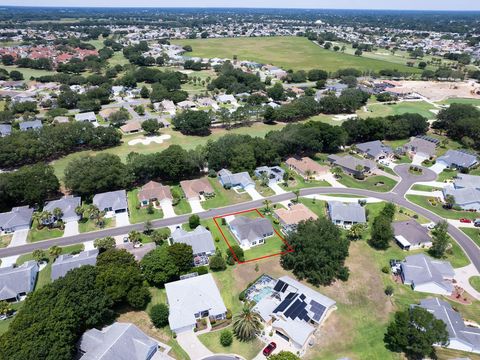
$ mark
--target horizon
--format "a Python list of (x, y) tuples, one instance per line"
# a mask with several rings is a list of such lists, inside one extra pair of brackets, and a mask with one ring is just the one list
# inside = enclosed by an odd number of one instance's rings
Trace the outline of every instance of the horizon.
[[(237, 9), (292, 10), (343, 10), (378, 11), (428, 11), (451, 12), (475, 12), (480, 11), (480, 2), (475, 2), (468, 0), (458, 0), (453, 7), (452, 3), (446, 4), (439, 3), (432, 0), (414, 1), (405, 0), (395, 6), (385, 7), (385, 3), (380, 0), (371, 0), (368, 2), (372, 6), (365, 6), (365, 2), (361, 2), (360, 6), (356, 6), (358, 0), (338, 0), (334, 2), (328, 0), (320, 6), (316, 6), (311, 2), (316, 3), (318, 1), (306, 0), (297, 1), (296, 6), (288, 6), (285, 0), (265, 0), (261, 2), (266, 5), (258, 6), (258, 1), (250, 0), (244, 0), (239, 4), (230, 5), (226, 4), (218, 4), (225, 2), (222, 0), (205, 0), (204, 6), (198, 6), (198, 4), (192, 4), (193, 0), (179, 0), (175, 6), (163, 5), (164, 4), (152, 5), (152, 1), (142, 0), (137, 1), (138, 5), (133, 5), (126, 0), (118, 0), (115, 5), (98, 5), (92, 0), (84, 0), (80, 5), (78, 0), (63, 0), (61, 4), (58, 4), (59, 0), (47, 0), (40, 4), (22, 0), (11, 0), (4, 4), (0, 5), (0, 8), (12, 7), (23, 8), (37, 8), (78, 9), (98, 8), (147, 9)], [(331, 2), (334, 6), (330, 6)]]

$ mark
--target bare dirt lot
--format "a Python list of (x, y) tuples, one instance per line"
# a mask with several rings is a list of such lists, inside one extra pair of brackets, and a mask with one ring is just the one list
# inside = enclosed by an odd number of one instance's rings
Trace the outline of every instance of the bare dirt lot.
[(420, 81), (398, 81), (399, 85), (393, 89), (403, 92), (413, 92), (421, 95), (432, 101), (439, 101), (451, 98), (461, 98), (480, 99), (480, 85), (472, 81), (458, 82)]

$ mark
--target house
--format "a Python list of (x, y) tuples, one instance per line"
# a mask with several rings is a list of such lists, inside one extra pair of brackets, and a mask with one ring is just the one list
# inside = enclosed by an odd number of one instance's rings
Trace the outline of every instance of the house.
[(0, 137), (4, 137), (10, 135), (12, 130), (12, 126), (9, 124), (0, 124)]
[(186, 244), (192, 247), (193, 254), (194, 258), (194, 262), (196, 265), (203, 264), (201, 265), (208, 264), (208, 257), (214, 254), (216, 250), (211, 233), (206, 228), (202, 226), (198, 226), (194, 231), (188, 232), (179, 227), (171, 234), (172, 243), (181, 243)]
[(372, 159), (376, 161), (389, 157), (393, 155), (393, 151), (390, 147), (385, 145), (381, 141), (375, 140), (377, 141), (373, 141), (357, 144), (356, 146), (357, 152), (363, 155), (368, 158)]
[(269, 184), (270, 183), (275, 183), (283, 181), (283, 179), (285, 172), (281, 167), (277, 166), (270, 167), (266, 166), (262, 166), (255, 169), (254, 173), (256, 177), (261, 178), (263, 177), (261, 176), (267, 176)]
[(76, 210), (81, 204), (81, 198), (72, 196), (64, 196), (63, 198), (53, 201), (47, 202), (43, 209), (45, 211), (47, 211), (53, 214), (55, 209), (58, 208), (61, 210), (62, 214), (61, 218), (56, 220), (62, 220), (65, 224), (72, 221), (76, 221), (80, 220), (81, 216), (77, 214)]
[(139, 133), (142, 129), (140, 121), (134, 120), (131, 121), (128, 121), (125, 125), (121, 126), (120, 127), (121, 131), (126, 134)]
[(187, 331), (192, 331), (196, 326), (197, 319), (209, 317), (209, 318), (217, 320), (225, 319), (227, 310), (211, 273), (203, 275), (190, 277), (174, 282), (166, 283), (165, 286), (169, 308), (169, 324), (172, 331), (177, 334)]
[(356, 203), (344, 203), (337, 201), (329, 201), (327, 204), (329, 217), (334, 224), (347, 228), (355, 224), (361, 224), (366, 223), (366, 217), (365, 210), (360, 204)]
[[(166, 353), (171, 349), (167, 345), (160, 343), (156, 340), (148, 336), (136, 326), (130, 323), (122, 323), (116, 322), (100, 330), (94, 328), (86, 331), (82, 336), (77, 345), (78, 353), (76, 359), (83, 360), (136, 360), (173, 359)], [(161, 348), (165, 349), (162, 354)]]
[(75, 115), (75, 120), (81, 122), (97, 122), (97, 118), (94, 112), (88, 112), (84, 113), (80, 113)]
[(237, 104), (237, 101), (233, 95), (224, 94), (222, 95), (218, 95), (216, 98), (216, 99), (219, 103), (226, 104), (233, 104), (231, 105)]
[(14, 232), (18, 230), (28, 230), (30, 227), (32, 221), (33, 209), (28, 206), (23, 206), (19, 207), (14, 207), (10, 212), (0, 213), (0, 231), (6, 233), (10, 233)]
[(248, 172), (235, 173), (235, 174), (226, 169), (223, 169), (219, 171), (218, 175), (220, 183), (226, 188), (239, 187), (243, 189), (250, 187), (255, 187), (255, 182), (251, 178)]
[(19, 127), (21, 131), (36, 130), (38, 130), (42, 128), (43, 126), (41, 121), (37, 119), (37, 120), (28, 121), (24, 121), (19, 123)]
[(480, 330), (479, 328), (466, 325), (460, 314), (452, 308), (452, 306), (447, 302), (438, 298), (430, 298), (421, 300), (419, 306), (434, 315), (435, 318), (444, 322), (449, 336), (449, 342), (446, 346), (447, 348), (480, 354)]
[(119, 190), (97, 194), (93, 198), (93, 204), (101, 211), (105, 211), (108, 215), (112, 216), (117, 213), (121, 213), (128, 212), (128, 205), (126, 191), (124, 190)]
[(253, 310), (259, 314), (265, 325), (265, 333), (273, 333), (272, 340), (280, 343), (285, 341), (298, 352), (300, 356), (304, 354), (313, 335), (326, 319), (336, 308), (335, 301), (304, 285), (289, 276), (283, 276), (277, 280), (273, 280), (267, 287), (272, 290), (255, 303)]
[(404, 284), (411, 285), (412, 289), (416, 291), (431, 293), (450, 296), (453, 291), (454, 287), (451, 281), (454, 276), (454, 270), (449, 262), (433, 259), (423, 254), (417, 254), (406, 257), (400, 266), (400, 274)]
[(284, 208), (276, 209), (274, 212), (274, 216), (278, 219), (283, 231), (286, 233), (296, 230), (298, 224), (302, 221), (314, 220), (319, 219), (317, 215), (304, 205), (300, 203), (290, 206), (288, 210)]
[(99, 114), (105, 121), (108, 121), (111, 115), (119, 111), (119, 108), (105, 108), (100, 111)]
[(65, 116), (57, 116), (55, 117), (54, 118), (54, 122), (60, 124), (67, 123), (71, 122), (70, 121), (69, 117)]
[(219, 106), (216, 101), (210, 98), (206, 97), (197, 99), (198, 106), (205, 107), (210, 107), (215, 110), (219, 110)]
[(53, 281), (66, 275), (69, 271), (80, 267), (86, 265), (96, 265), (96, 261), (98, 254), (98, 249), (91, 249), (93, 250), (83, 251), (78, 254), (73, 255), (69, 254), (63, 254), (57, 257), (57, 258), (53, 263), (51, 269), (51, 277), (52, 281)]
[(143, 244), (142, 243), (134, 244), (131, 242), (125, 242), (127, 243), (122, 243), (117, 245), (116, 248), (119, 249), (124, 249), (131, 254), (134, 255), (136, 261), (141, 261), (145, 255), (156, 248), (156, 244), (152, 242)]
[(329, 155), (327, 159), (333, 166), (337, 166), (341, 168), (344, 172), (353, 176), (360, 176), (370, 172), (378, 168), (374, 161), (366, 159), (360, 159), (350, 155), (344, 156), (333, 155)]
[(329, 167), (321, 165), (308, 157), (304, 157), (299, 159), (292, 157), (286, 160), (286, 164), (290, 169), (294, 171), (305, 179), (308, 177), (313, 177), (318, 178), (325, 175), (329, 174)]
[(432, 246), (432, 240), (428, 232), (427, 228), (421, 225), (415, 220), (408, 220), (406, 221), (398, 221), (393, 223), (392, 225), (394, 232), (394, 237), (397, 243), (402, 249), (407, 251), (422, 248), (428, 248)]
[(200, 200), (204, 197), (210, 197), (215, 195), (214, 189), (212, 187), (208, 179), (206, 178), (199, 179), (189, 180), (180, 181), (180, 185), (184, 193), (187, 200)]
[(196, 108), (196, 104), (194, 102), (187, 100), (177, 103), (177, 106), (182, 109), (191, 109)]
[(418, 155), (427, 158), (433, 158), (436, 154), (436, 149), (438, 141), (439, 140), (425, 136), (421, 137), (412, 137), (408, 143), (403, 146), (403, 151), (409, 154), (414, 155)]
[(168, 186), (165, 186), (160, 183), (154, 181), (150, 181), (141, 188), (138, 193), (138, 198), (142, 206), (147, 206), (151, 202), (157, 201), (161, 203), (165, 202), (171, 204), (173, 199), (173, 197)]
[(19, 266), (12, 265), (0, 268), (0, 301), (5, 301), (14, 302), (22, 300), (26, 295), (34, 290), (38, 271), (39, 271), (39, 267), (36, 261), (30, 260)]
[(480, 211), (480, 176), (477, 176), (465, 174), (458, 174), (453, 184), (448, 185), (442, 189), (444, 197), (451, 196), (453, 197), (455, 206), (457, 206), (464, 210)]
[(478, 165), (478, 159), (476, 155), (465, 151), (453, 150), (448, 150), (444, 155), (438, 158), (436, 163), (441, 164), (448, 168), (459, 169), (470, 169)]
[(160, 111), (169, 113), (171, 115), (175, 115), (176, 111), (176, 107), (172, 100), (164, 100), (158, 103), (154, 103), (154, 108), (156, 111)]
[(273, 228), (269, 220), (265, 218), (254, 218), (254, 219), (243, 216), (236, 216), (228, 225), (241, 247), (248, 248), (259, 245), (264, 244), (266, 238), (273, 236), (274, 232)]

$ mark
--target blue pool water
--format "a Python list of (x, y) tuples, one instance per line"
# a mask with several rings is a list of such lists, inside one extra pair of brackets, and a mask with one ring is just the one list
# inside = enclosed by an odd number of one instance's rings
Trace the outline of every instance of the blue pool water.
[(269, 295), (273, 292), (273, 288), (271, 287), (266, 287), (262, 289), (258, 294), (254, 295), (253, 300), (257, 303), (263, 299), (265, 297)]

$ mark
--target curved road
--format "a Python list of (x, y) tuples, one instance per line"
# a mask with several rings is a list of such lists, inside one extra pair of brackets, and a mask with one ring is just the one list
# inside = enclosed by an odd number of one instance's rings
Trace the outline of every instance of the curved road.
[[(322, 194), (347, 194), (372, 197), (391, 202), (415, 212), (436, 223), (444, 219), (430, 211), (408, 201), (404, 196), (410, 187), (416, 182), (432, 181), (436, 179), (436, 174), (424, 167), (422, 175), (413, 175), (408, 172), (409, 164), (395, 166), (395, 171), (402, 179), (391, 192), (381, 193), (368, 190), (348, 188), (318, 187), (301, 189), (300, 196)], [(42, 241), (9, 248), (0, 249), (0, 258), (28, 253), (36, 249), (47, 249), (52, 246), (66, 246), (85, 242), (108, 236), (122, 235), (134, 230), (142, 231), (144, 227), (143, 223), (107, 229), (71, 236)], [(295, 199), (294, 193), (285, 193), (261, 199), (209, 210), (197, 214), (201, 219), (205, 219), (259, 207), (263, 207), (263, 202), (266, 198), (274, 203)], [(463, 249), (476, 268), (480, 273), (480, 248), (469, 237), (456, 227), (449, 225), (449, 233)], [(153, 228), (157, 228), (186, 223), (191, 214), (152, 221)]]

